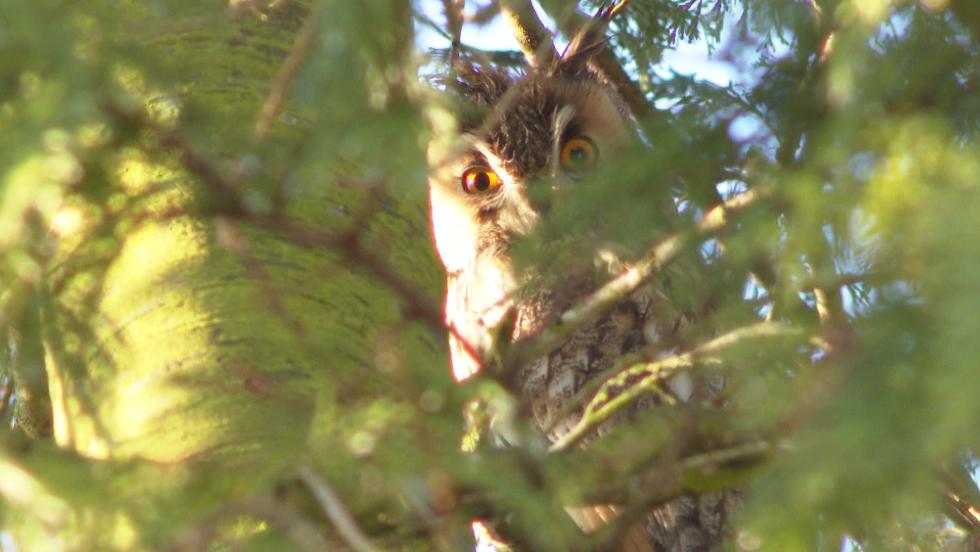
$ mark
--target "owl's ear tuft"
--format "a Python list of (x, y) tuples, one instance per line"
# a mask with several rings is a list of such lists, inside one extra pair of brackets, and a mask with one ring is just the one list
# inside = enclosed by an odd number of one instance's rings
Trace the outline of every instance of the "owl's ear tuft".
[(439, 79), (451, 96), (458, 100), (458, 113), (465, 127), (471, 124), (478, 125), (488, 110), (494, 107), (520, 76), (491, 63), (476, 63), (467, 56), (461, 56), (453, 65), (449, 74)]
[(600, 6), (595, 15), (578, 30), (569, 42), (552, 69), (552, 74), (571, 73), (584, 69), (588, 63), (602, 48), (606, 41), (606, 33), (610, 21), (625, 5), (624, 1), (607, 6), (604, 4)]

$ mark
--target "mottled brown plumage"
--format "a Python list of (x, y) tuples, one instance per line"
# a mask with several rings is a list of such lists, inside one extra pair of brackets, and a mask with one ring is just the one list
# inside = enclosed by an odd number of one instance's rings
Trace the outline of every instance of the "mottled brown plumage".
[[(504, 334), (516, 342), (530, 337), (594, 288), (591, 272), (570, 270), (558, 286), (533, 285), (531, 274), (517, 274), (509, 250), (514, 239), (532, 232), (553, 193), (573, 191), (576, 180), (592, 161), (603, 162), (637, 140), (623, 101), (616, 92), (587, 67), (588, 53), (580, 43), (550, 70), (515, 74), (467, 62), (458, 67), (449, 85), (461, 103), (457, 129), (465, 145), (434, 142), (430, 149), (430, 192), (433, 228), (440, 256), (447, 270), (446, 321), (452, 330), (450, 339), (454, 376), (462, 381), (480, 370), (484, 355), (492, 349), (494, 336)], [(557, 419), (569, 399), (589, 381), (623, 356), (676, 331), (685, 318), (658, 289), (647, 287), (625, 300), (597, 321), (579, 330), (549, 354), (523, 367), (517, 379), (535, 423), (554, 442), (579, 421), (580, 409)], [(697, 551), (715, 548), (723, 531), (728, 498), (716, 495), (677, 499), (652, 511), (638, 530), (630, 531), (620, 550)], [(591, 531), (615, 515), (615, 507), (604, 505), (587, 508), (569, 508), (569, 513), (584, 530)], [(678, 395), (690, 395), (693, 390), (689, 382), (678, 382)], [(501, 323), (513, 324), (513, 328), (497, 329)]]

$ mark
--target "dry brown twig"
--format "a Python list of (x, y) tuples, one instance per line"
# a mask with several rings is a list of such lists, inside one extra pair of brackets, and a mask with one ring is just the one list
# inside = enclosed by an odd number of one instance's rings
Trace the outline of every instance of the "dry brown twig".
[(609, 9), (606, 15), (607, 18), (610, 19), (615, 17), (625, 10), (630, 3), (630, 0), (621, 0)]
[(0, 385), (0, 416), (3, 416), (10, 405), (10, 397), (13, 389), (12, 378), (8, 376), (4, 376)]
[(459, 54), (461, 46), (461, 36), (463, 20), (463, 14), (464, 0), (442, 0), (443, 9), (446, 20), (447, 32), (450, 36), (452, 40), (449, 62), (451, 79), (459, 60)]

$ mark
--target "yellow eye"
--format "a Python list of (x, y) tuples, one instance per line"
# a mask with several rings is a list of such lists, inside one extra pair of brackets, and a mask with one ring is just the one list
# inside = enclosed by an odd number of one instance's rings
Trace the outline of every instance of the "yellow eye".
[(498, 175), (488, 167), (480, 166), (473, 166), (466, 169), (463, 173), (461, 180), (462, 186), (464, 191), (469, 194), (483, 194), (495, 190), (500, 186), (502, 182)]
[(598, 150), (594, 142), (590, 139), (582, 136), (572, 138), (565, 142), (560, 151), (560, 160), (562, 168), (570, 172), (580, 172), (589, 169), (594, 166), (598, 158)]

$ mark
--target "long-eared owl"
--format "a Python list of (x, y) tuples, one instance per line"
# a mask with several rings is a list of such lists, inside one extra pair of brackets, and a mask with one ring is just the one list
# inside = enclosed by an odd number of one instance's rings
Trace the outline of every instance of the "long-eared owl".
[[(512, 343), (532, 338), (558, 315), (594, 289), (593, 280), (571, 270), (550, 287), (532, 285), (533, 272), (519, 273), (511, 253), (514, 241), (533, 232), (552, 204), (575, 192), (576, 182), (622, 150), (636, 145), (637, 136), (623, 100), (613, 88), (588, 66), (594, 49), (583, 40), (566, 51), (552, 66), (516, 73), (466, 59), (455, 67), (448, 86), (462, 105), (457, 116), (460, 139), (455, 147), (429, 147), (431, 219), (438, 251), (447, 273), (446, 321), (450, 331), (450, 351), (454, 377), (461, 381), (480, 371), (485, 357), (502, 334)], [(611, 367), (617, 359), (675, 331), (684, 318), (655, 290), (645, 288), (619, 303), (606, 316), (575, 332), (554, 350), (520, 368), (516, 380), (535, 425), (553, 441), (561, 437), (581, 418), (581, 411), (566, 412), (566, 403), (592, 378)], [(724, 497), (710, 496), (677, 499), (652, 511), (621, 546), (621, 550), (705, 551), (716, 547), (723, 529), (726, 506)], [(576, 522), (588, 531), (609, 515), (599, 505), (591, 515), (588, 508), (568, 509)]]

